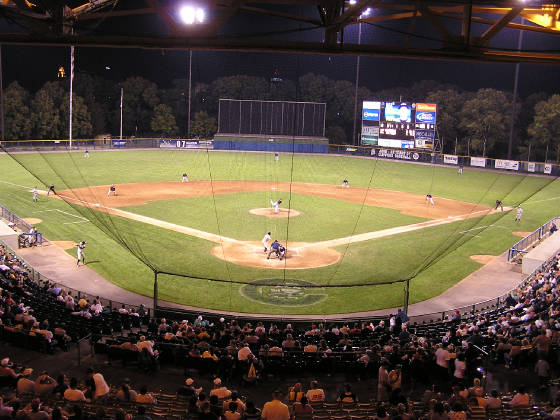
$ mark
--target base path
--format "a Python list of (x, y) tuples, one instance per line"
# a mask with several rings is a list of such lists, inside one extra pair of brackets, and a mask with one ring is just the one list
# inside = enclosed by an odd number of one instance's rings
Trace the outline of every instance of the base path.
[(125, 206), (142, 205), (152, 201), (204, 196), (215, 194), (231, 194), (243, 192), (268, 191), (309, 195), (338, 200), (397, 210), (404, 214), (432, 219), (465, 214), (488, 209), (488, 207), (471, 203), (442, 198), (434, 197), (436, 206), (427, 205), (425, 201), (425, 195), (405, 192), (364, 188), (360, 187), (344, 188), (338, 185), (303, 183), (242, 181), (192, 181), (188, 183), (182, 183), (178, 181), (122, 184), (116, 185), (117, 196), (106, 197), (109, 185), (105, 185), (58, 191), (58, 194), (88, 203), (98, 203), (102, 206), (117, 208)]
[[(333, 247), (371, 240), (482, 216), (496, 212), (491, 208), (464, 202), (435, 197), (436, 206), (426, 204), (424, 195), (401, 192), (354, 187), (350, 189), (334, 185), (302, 183), (280, 183), (237, 181), (197, 181), (188, 183), (170, 182), (131, 184), (121, 184), (116, 186), (118, 196), (107, 196), (108, 185), (60, 191), (57, 197), (82, 205), (112, 214), (204, 239), (219, 244), (211, 250), (214, 256), (232, 263), (258, 268), (289, 269), (304, 269), (322, 267), (340, 262), (341, 256)], [(385, 207), (401, 211), (401, 213), (433, 219), (423, 222), (314, 243), (287, 243), (288, 258), (282, 262), (266, 260), (260, 251), (262, 244), (239, 240), (119, 209), (124, 206), (145, 204), (149, 201), (241, 192), (271, 190), (312, 195), (333, 199), (361, 203), (370, 206)], [(282, 208), (280, 214), (274, 214), (273, 208), (251, 209), (251, 213), (272, 217), (287, 217), (300, 215), (296, 210)]]

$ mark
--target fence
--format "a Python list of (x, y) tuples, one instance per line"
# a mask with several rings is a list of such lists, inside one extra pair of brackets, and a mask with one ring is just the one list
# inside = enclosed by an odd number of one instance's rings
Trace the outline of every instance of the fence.
[(24, 232), (28, 232), (31, 230), (32, 226), (28, 223), (11, 212), (6, 208), (0, 204), (0, 217), (8, 221), (9, 223), (13, 223), (17, 228)]
[(521, 254), (527, 253), (527, 249), (537, 242), (538, 242), (548, 234), (553, 223), (557, 227), (556, 222), (560, 220), (560, 217), (555, 217), (530, 234), (519, 241), (515, 244), (508, 250), (507, 259), (508, 262), (514, 260)]
[(410, 149), (394, 149), (375, 146), (361, 146), (329, 144), (329, 153), (396, 160), (406, 162), (410, 162), (450, 166), (458, 168), (465, 167), (485, 168), (499, 170), (506, 170), (513, 173), (542, 174), (556, 176), (560, 176), (560, 165), (556, 163), (548, 163), (506, 160), (483, 157), (453, 155), (436, 153), (429, 151), (425, 151)]

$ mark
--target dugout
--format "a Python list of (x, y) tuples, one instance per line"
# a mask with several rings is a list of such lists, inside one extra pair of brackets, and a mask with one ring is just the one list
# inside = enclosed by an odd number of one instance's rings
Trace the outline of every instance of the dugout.
[(266, 101), (254, 100), (219, 99), (218, 131), (214, 138), (214, 150), (234, 150), (309, 153), (328, 153), (328, 140), (325, 136), (326, 103), (312, 102)]

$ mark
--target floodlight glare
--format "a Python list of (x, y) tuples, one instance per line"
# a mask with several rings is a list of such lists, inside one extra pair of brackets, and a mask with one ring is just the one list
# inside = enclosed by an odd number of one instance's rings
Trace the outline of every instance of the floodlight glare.
[(190, 6), (183, 6), (180, 10), (179, 15), (180, 13), (181, 20), (186, 24), (204, 23), (205, 18), (205, 13), (204, 9), (196, 7)]

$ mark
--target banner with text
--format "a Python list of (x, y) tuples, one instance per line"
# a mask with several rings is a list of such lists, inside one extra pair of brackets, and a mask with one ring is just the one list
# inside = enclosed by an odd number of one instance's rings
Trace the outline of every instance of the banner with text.
[(481, 167), (486, 167), (486, 158), (472, 157), (470, 159), (470, 166)]
[(213, 144), (211, 140), (165, 140), (161, 139), (160, 142), (160, 148), (165, 148), (188, 149), (213, 149)]
[(544, 173), (547, 174), (551, 174), (552, 172), (552, 164), (545, 164), (544, 167)]
[(495, 168), (498, 169), (515, 170), (519, 170), (519, 161), (515, 161), (507, 160), (496, 159), (495, 164)]
[(457, 165), (458, 163), (458, 156), (456, 155), (444, 155), (444, 163), (447, 164), (452, 164)]
[(530, 172), (536, 172), (536, 163), (532, 162), (528, 162), (527, 165), (527, 171)]

